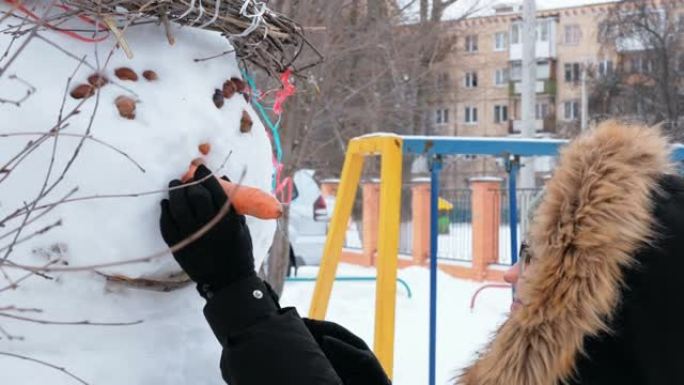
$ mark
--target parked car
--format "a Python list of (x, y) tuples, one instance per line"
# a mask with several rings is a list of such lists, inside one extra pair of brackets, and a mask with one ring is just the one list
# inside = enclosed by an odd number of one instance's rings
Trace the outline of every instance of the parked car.
[(320, 187), (314, 177), (316, 171), (307, 169), (296, 171), (293, 177), (294, 186), (293, 193), (293, 198), (290, 205), (289, 225), (288, 229), (290, 242), (298, 265), (318, 265), (321, 260), (331, 213), (328, 209), (333, 200), (323, 198)]

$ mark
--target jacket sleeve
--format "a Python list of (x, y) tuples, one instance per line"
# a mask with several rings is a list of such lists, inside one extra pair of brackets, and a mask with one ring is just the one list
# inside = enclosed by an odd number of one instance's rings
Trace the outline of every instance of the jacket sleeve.
[(636, 358), (636, 362), (644, 376), (640, 383), (647, 385), (667, 385), (684, 384), (684, 371), (682, 367), (684, 360), (684, 334), (682, 330), (684, 323), (684, 301), (681, 296), (684, 292), (681, 275), (684, 270), (684, 184), (680, 177), (668, 177), (660, 184), (664, 195), (655, 206), (655, 216), (659, 222), (654, 239), (655, 247), (648, 247), (649, 251), (642, 256), (636, 269), (642, 271), (636, 290), (632, 293), (636, 298), (636, 305), (630, 318), (634, 344), (632, 348)]
[(280, 309), (276, 299), (270, 294), (270, 290), (262, 280), (255, 276), (235, 283), (210, 296), (204, 310), (205, 316), (223, 348), (220, 367), (224, 380), (231, 385), (295, 384), (302, 385), (343, 385), (332, 366), (310, 333), (294, 308)]

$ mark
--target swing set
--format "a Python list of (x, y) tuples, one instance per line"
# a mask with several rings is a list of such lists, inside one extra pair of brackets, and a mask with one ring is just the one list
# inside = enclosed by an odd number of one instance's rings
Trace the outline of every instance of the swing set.
[[(344, 163), (334, 211), (323, 252), (323, 256), (308, 317), (315, 319), (325, 319), (353, 205), (359, 184), (365, 158), (371, 156), (379, 156), (381, 160), (378, 246), (374, 341), (374, 351), (388, 375), (392, 378), (394, 361), (395, 324), (402, 176), (402, 156), (407, 155), (424, 155), (429, 161), (431, 176), (430, 274), (429, 349), (429, 385), (436, 385), (436, 358), (438, 210), (440, 177), (444, 157), (458, 155), (482, 155), (499, 157), (505, 161), (508, 178), (510, 223), (517, 223), (516, 186), (521, 157), (557, 156), (560, 149), (568, 141), (549, 139), (476, 138), (454, 137), (404, 136), (388, 134), (378, 134), (360, 137), (350, 140)], [(517, 263), (518, 234), (517, 226), (511, 225), (510, 230), (512, 264)], [(673, 152), (675, 160), (684, 162), (684, 146), (678, 145)]]

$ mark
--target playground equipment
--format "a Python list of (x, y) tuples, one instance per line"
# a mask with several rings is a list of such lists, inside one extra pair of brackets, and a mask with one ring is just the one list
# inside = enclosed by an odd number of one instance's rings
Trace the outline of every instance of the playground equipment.
[[(368, 277), (364, 276), (339, 276), (335, 277), (335, 282), (376, 282), (378, 277), (370, 276)], [(289, 282), (316, 282), (317, 278), (315, 277), (289, 277), (284, 281)], [(409, 284), (404, 280), (400, 278), (397, 278), (396, 282), (405, 288), (408, 299), (412, 298), (412, 291)]]
[[(434, 385), (436, 381), (437, 259), (439, 184), (443, 158), (450, 155), (486, 155), (500, 157), (505, 160), (508, 174), (509, 210), (512, 224), (517, 223), (516, 179), (521, 157), (556, 156), (560, 148), (567, 141), (548, 139), (522, 139), (405, 136), (378, 134), (352, 139), (349, 144), (343, 168), (334, 211), (324, 249), (323, 256), (309, 314), (312, 319), (325, 319), (334, 280), (354, 200), (366, 156), (381, 156), (381, 175), (378, 246), (374, 350), (383, 367), (391, 378), (393, 373), (397, 274), (401, 200), (402, 158), (404, 154), (422, 155), (430, 159), (431, 181), (430, 284), (429, 384)], [(510, 226), (512, 264), (517, 263), (517, 226)], [(675, 160), (684, 160), (684, 147), (678, 146), (675, 150)]]

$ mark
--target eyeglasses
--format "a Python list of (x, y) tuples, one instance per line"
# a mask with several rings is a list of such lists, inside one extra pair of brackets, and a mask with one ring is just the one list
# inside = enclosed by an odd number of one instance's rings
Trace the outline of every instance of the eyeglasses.
[(522, 275), (522, 273), (526, 267), (526, 266), (530, 264), (532, 260), (532, 254), (529, 245), (526, 241), (523, 241), (520, 248), (518, 263), (519, 263), (520, 272)]

